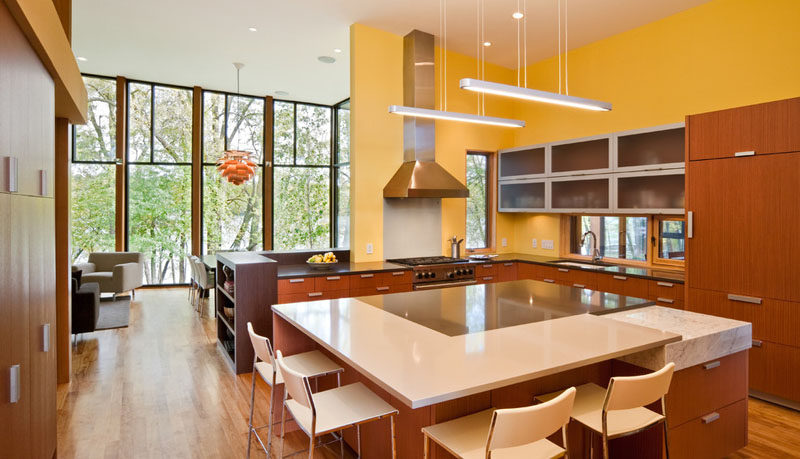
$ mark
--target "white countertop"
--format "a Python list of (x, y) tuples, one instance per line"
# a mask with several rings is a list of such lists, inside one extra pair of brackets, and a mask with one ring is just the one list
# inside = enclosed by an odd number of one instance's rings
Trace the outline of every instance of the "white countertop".
[(658, 306), (650, 306), (637, 309), (604, 315), (605, 317), (624, 322), (679, 334), (683, 337), (680, 342), (670, 343), (663, 347), (625, 356), (619, 359), (639, 366), (655, 370), (662, 368), (665, 363), (670, 361), (676, 364), (676, 371), (751, 348), (752, 342), (752, 329), (750, 323), (688, 311)]
[(640, 326), (602, 316), (584, 314), (451, 337), (387, 312), (354, 298), (275, 305), (273, 311), (397, 398), (412, 408), (418, 408), (561, 372), (602, 361), (663, 346), (681, 339), (680, 334)]

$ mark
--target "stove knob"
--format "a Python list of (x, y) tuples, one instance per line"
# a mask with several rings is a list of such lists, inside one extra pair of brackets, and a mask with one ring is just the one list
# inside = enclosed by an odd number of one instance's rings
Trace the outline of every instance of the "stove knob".
[(426, 279), (430, 277), (430, 273), (429, 272), (425, 272), (424, 274), (424, 278), (426, 278)]
[(419, 271), (416, 275), (417, 279), (421, 279), (423, 278), (423, 274), (420, 272)]
[(472, 270), (471, 268), (467, 270), (468, 275), (469, 274), (473, 274), (473, 268)]
[(447, 276), (449, 277), (447, 278), (453, 279), (455, 277), (455, 273), (453, 272), (449, 272)]
[(436, 273), (434, 272), (432, 273), (431, 274), (431, 278), (436, 278)]

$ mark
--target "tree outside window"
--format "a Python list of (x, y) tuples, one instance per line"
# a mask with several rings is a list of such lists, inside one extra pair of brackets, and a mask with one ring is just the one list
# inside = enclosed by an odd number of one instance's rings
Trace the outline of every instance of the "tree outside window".
[(489, 207), (490, 175), (490, 155), (485, 153), (478, 153), (468, 152), (466, 160), (466, 185), (469, 191), (469, 196), (466, 200), (466, 249), (481, 249), (489, 247)]

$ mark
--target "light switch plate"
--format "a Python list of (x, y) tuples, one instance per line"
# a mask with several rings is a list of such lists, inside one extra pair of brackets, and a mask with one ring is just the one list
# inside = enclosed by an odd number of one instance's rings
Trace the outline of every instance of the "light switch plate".
[(537, 240), (538, 239), (534, 238), (532, 240), (532, 248), (537, 248)]
[(367, 243), (366, 248), (366, 253), (368, 254), (372, 254), (373, 252), (373, 244), (371, 243)]
[(552, 240), (542, 240), (542, 248), (551, 250), (554, 249), (554, 241)]
[(501, 244), (504, 248), (505, 247), (508, 245), (507, 242), (507, 238), (502, 238)]

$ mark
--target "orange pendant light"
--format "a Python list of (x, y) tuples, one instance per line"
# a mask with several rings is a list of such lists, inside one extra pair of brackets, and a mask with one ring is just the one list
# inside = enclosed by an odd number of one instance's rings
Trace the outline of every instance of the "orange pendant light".
[[(257, 165), (253, 160), (251, 152), (235, 149), (227, 149), (217, 161), (217, 170), (228, 182), (238, 186), (250, 180), (254, 176)], [(237, 62), (233, 64), (237, 71), (237, 97), (239, 94), (239, 71), (245, 65)]]

